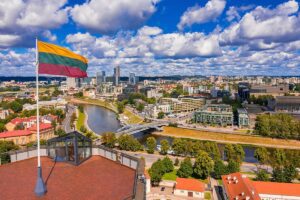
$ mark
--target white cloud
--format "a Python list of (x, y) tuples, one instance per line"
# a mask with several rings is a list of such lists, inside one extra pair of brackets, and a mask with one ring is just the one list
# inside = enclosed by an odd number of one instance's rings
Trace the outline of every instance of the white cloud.
[(90, 31), (100, 33), (110, 33), (120, 31), (118, 30), (134, 29), (141, 26), (156, 10), (156, 6), (157, 0), (141, 0), (137, 1), (125, 0), (115, 0), (111, 1), (103, 0), (92, 0), (81, 5), (75, 5), (71, 12), (72, 19), (80, 26), (84, 27)]
[(244, 44), (250, 41), (256, 40), (261, 43), (262, 42), (266, 44), (279, 43), (284, 43), (294, 41), (300, 39), (300, 16), (296, 14), (299, 7), (297, 1), (292, 0), (279, 5), (273, 9), (266, 8), (259, 6), (252, 11), (244, 15), (242, 19), (237, 23), (232, 24), (231, 26), (227, 28), (221, 33), (219, 38), (221, 44), (226, 45), (231, 45)]
[(220, 15), (221, 15), (224, 9), (226, 4), (226, 0), (209, 0), (204, 7), (201, 7), (197, 5), (187, 9), (189, 10), (185, 11), (183, 15), (181, 16), (180, 21), (177, 25), (178, 30), (183, 30), (184, 28), (188, 26), (188, 27), (194, 24), (200, 24), (208, 22), (214, 20)]
[(58, 28), (63, 24), (68, 23), (68, 8), (63, 9), (62, 7), (66, 4), (67, 0), (1, 0), (0, 3), (0, 48), (3, 48), (15, 46), (34, 46), (34, 37), (39, 36), (47, 38), (51, 41), (55, 40), (56, 36), (51, 34), (51, 33), (48, 29)]
[(231, 22), (232, 21), (236, 19), (239, 20), (241, 17), (238, 11), (238, 8), (237, 8), (233, 6), (231, 6), (226, 12), (226, 14), (227, 18), (226, 16), (227, 21)]

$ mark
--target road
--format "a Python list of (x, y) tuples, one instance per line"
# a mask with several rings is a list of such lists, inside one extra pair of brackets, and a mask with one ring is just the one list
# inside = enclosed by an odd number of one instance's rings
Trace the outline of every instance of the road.
[[(140, 158), (140, 157), (144, 157), (145, 159), (145, 166), (146, 168), (150, 168), (152, 164), (160, 158), (164, 158), (164, 155), (156, 154), (150, 154), (143, 152), (135, 152), (123, 151), (123, 152), (132, 156)], [(248, 172), (253, 173), (257, 170), (257, 166), (255, 164), (251, 163), (242, 163), (241, 170), (241, 172)], [(169, 158), (173, 160), (173, 163), (177, 157), (180, 161), (184, 159), (184, 157), (180, 157), (168, 155)], [(268, 170), (270, 173), (272, 170), (272, 168), (271, 167), (263, 166), (263, 168)], [(193, 158), (192, 161), (194, 160)]]
[(72, 105), (68, 104), (67, 107), (66, 117), (65, 118), (63, 122), (62, 123), (63, 129), (64, 129), (66, 133), (72, 132), (74, 130), (72, 130), (70, 125), (71, 119), (72, 114), (76, 111), (76, 107)]

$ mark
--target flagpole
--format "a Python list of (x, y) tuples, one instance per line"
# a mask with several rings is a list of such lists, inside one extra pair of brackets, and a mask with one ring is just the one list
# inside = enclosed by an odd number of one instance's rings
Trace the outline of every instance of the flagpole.
[(36, 84), (36, 102), (37, 112), (36, 110), (37, 123), (36, 128), (37, 126), (37, 148), (38, 166), (38, 173), (37, 180), (35, 188), (35, 194), (38, 196), (42, 196), (46, 193), (47, 189), (42, 177), (42, 172), (40, 154), (40, 134), (39, 111), (39, 73), (38, 53), (38, 49), (37, 42), (38, 44), (38, 40), (37, 37), (35, 41), (36, 43)]

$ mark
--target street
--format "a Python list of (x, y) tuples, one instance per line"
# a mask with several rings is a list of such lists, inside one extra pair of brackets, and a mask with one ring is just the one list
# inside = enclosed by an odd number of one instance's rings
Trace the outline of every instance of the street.
[(72, 130), (70, 125), (71, 119), (72, 114), (76, 111), (76, 106), (74, 106), (69, 104), (68, 103), (67, 108), (66, 116), (63, 122), (62, 123), (63, 128), (66, 133), (72, 132), (74, 130)]

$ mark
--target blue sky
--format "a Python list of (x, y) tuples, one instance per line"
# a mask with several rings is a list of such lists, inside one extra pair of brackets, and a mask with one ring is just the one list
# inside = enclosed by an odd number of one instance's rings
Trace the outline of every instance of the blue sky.
[(138, 75), (209, 75), (213, 74), (226, 75), (300, 75), (299, 57), (300, 41), (300, 25), (299, 2), (292, 0), (288, 1), (256, 0), (140, 0), (92, 0), (88, 1), (80, 0), (1, 0), (0, 5), (0, 76), (34, 76), (34, 61), (35, 57), (34, 40), (36, 36), (42, 40), (67, 47), (78, 53), (82, 54), (89, 59), (88, 75), (93, 76), (98, 71), (104, 70), (111, 75), (114, 66), (121, 65), (121, 76), (127, 76), (130, 72), (134, 72)]

